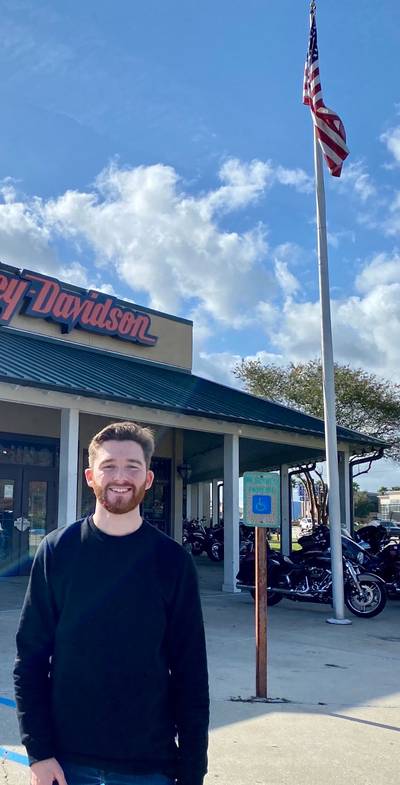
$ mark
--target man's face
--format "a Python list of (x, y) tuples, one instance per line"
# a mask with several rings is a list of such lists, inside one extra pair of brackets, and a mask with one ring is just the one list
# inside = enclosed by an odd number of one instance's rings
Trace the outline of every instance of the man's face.
[(85, 474), (88, 485), (93, 489), (98, 503), (112, 514), (125, 514), (137, 508), (143, 499), (146, 491), (151, 487), (154, 477), (153, 472), (146, 469), (144, 454), (141, 445), (132, 441), (107, 441), (100, 445), (97, 449), (92, 467), (85, 470)]

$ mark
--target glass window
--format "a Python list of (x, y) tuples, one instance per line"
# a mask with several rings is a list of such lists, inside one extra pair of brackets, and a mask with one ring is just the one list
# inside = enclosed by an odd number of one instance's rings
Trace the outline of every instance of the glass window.
[(28, 484), (28, 511), (27, 516), (30, 524), (29, 535), (29, 555), (32, 559), (40, 543), (46, 533), (47, 501), (47, 491), (48, 485), (47, 481), (37, 480), (31, 480)]
[(0, 464), (7, 464), (33, 466), (53, 467), (55, 464), (55, 448), (48, 446), (18, 442), (6, 439), (0, 439)]
[(14, 513), (14, 500), (15, 480), (11, 479), (0, 479), (0, 575), (1, 573), (1, 564), (11, 559)]

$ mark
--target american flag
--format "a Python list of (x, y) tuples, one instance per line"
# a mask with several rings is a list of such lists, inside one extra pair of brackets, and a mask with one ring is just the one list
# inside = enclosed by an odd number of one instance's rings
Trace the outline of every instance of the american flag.
[(346, 134), (342, 121), (333, 111), (326, 107), (323, 101), (320, 79), (316, 21), (316, 8), (314, 0), (311, 2), (310, 13), (311, 19), (309, 45), (305, 65), (303, 96), (303, 103), (310, 106), (312, 116), (317, 136), (324, 156), (331, 174), (336, 177), (340, 176), (343, 163), (349, 153), (346, 143)]

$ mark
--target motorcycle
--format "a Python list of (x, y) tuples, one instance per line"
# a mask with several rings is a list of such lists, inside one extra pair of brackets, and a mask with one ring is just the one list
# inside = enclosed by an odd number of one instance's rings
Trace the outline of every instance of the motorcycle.
[(183, 525), (182, 546), (194, 556), (198, 556), (206, 550), (206, 531), (203, 522), (194, 519), (190, 521), (183, 521)]
[[(223, 523), (219, 525), (206, 529), (206, 551), (209, 557), (213, 561), (218, 562), (224, 560), (224, 528)], [(245, 526), (239, 522), (240, 554), (242, 557), (254, 550), (254, 528)]]
[[(267, 591), (268, 605), (276, 605), (285, 597), (294, 601), (332, 604), (332, 582), (331, 559), (329, 549), (321, 540), (320, 546), (297, 553), (293, 559), (271, 550), (267, 543), (268, 584)], [(371, 618), (381, 613), (386, 604), (386, 591), (385, 584), (381, 577), (369, 571), (364, 571), (364, 553), (360, 558), (343, 554), (344, 597), (347, 608), (355, 615), (361, 618)], [(255, 598), (255, 554), (251, 553), (242, 559), (237, 577), (237, 587), (248, 589)], [(352, 550), (351, 543), (348, 549)]]
[(384, 526), (378, 525), (366, 525), (358, 530), (355, 535), (355, 539), (359, 545), (364, 549), (374, 564), (374, 571), (384, 579), (389, 597), (400, 597), (400, 543), (393, 539)]
[(217, 526), (211, 527), (206, 530), (206, 547), (205, 547), (207, 554), (212, 561), (219, 562), (223, 560), (224, 556), (224, 528), (222, 524)]

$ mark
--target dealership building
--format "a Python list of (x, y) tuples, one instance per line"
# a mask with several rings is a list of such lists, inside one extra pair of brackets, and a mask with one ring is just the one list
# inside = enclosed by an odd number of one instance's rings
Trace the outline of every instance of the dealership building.
[[(115, 419), (133, 420), (152, 427), (157, 441), (153, 464), (155, 483), (145, 498), (143, 514), (152, 523), (180, 542), (183, 515), (200, 518), (209, 513), (211, 488), (214, 523), (218, 514), (218, 487), (223, 482), (223, 511), (225, 531), (224, 590), (234, 592), (239, 556), (239, 477), (244, 471), (279, 470), (281, 482), (281, 541), (284, 552), (290, 551), (289, 482), (291, 467), (324, 459), (324, 426), (321, 420), (192, 374), (192, 322), (136, 305), (96, 291), (88, 291), (32, 271), (18, 269), (2, 264), (0, 268), (0, 576), (26, 574), (41, 537), (56, 527), (68, 524), (93, 510), (93, 496), (84, 479), (88, 445), (93, 434)], [(338, 447), (342, 524), (350, 525), (350, 496), (349, 463), (351, 456), (367, 453), (382, 445), (381, 441), (338, 427)]]

